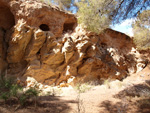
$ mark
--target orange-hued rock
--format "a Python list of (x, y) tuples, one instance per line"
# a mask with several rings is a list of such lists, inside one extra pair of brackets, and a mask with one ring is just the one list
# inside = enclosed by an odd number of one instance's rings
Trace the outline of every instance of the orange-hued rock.
[(96, 34), (85, 30), (79, 25), (77, 25), (77, 18), (72, 14), (61, 11), (59, 8), (42, 3), (35, 0), (0, 0), (0, 66), (0, 70), (3, 71), (7, 68), (7, 73), (12, 76), (16, 76), (21, 78), (25, 78), (28, 76), (35, 78), (39, 82), (51, 85), (53, 84), (57, 85), (62, 84), (69, 84), (94, 80), (100, 81), (108, 78), (113, 79), (117, 79), (121, 80), (132, 73), (139, 71), (146, 66), (146, 59), (143, 59), (140, 53), (136, 49), (131, 38), (125, 34), (109, 29), (104, 30), (101, 34)]

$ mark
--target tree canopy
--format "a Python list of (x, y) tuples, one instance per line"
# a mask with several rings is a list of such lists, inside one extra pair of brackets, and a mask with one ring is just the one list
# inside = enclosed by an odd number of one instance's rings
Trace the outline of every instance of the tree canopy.
[(145, 10), (140, 14), (138, 15), (136, 20), (134, 24), (133, 25), (133, 31), (135, 35), (134, 36), (134, 42), (139, 50), (143, 50), (150, 49), (150, 10)]
[(114, 11), (116, 2), (111, 2), (111, 0), (99, 0), (101, 1), (93, 0), (88, 0), (88, 2), (85, 0), (83, 0), (81, 1), (76, 5), (80, 8), (79, 9), (77, 15), (78, 15), (78, 19), (79, 23), (80, 23), (88, 29), (88, 30), (93, 31), (99, 33), (97, 32), (101, 31), (106, 28), (111, 24), (111, 20), (113, 20), (109, 18), (109, 15), (111, 15), (113, 9)]
[(116, 0), (117, 2), (116, 7), (112, 14), (113, 20), (116, 24), (117, 23), (123, 20), (130, 18), (137, 17), (138, 14), (142, 12), (142, 11), (148, 9), (146, 8), (150, 7), (150, 0)]
[(87, 29), (91, 30), (95, 32), (97, 32), (102, 30), (109, 26), (111, 24), (116, 24), (122, 22), (123, 20), (135, 17), (139, 14), (144, 10), (146, 10), (149, 6), (150, 8), (150, 1), (148, 0), (98, 0), (81, 0), (78, 4), (79, 9), (77, 15), (78, 13), (79, 19), (78, 17), (79, 22), (87, 26)]

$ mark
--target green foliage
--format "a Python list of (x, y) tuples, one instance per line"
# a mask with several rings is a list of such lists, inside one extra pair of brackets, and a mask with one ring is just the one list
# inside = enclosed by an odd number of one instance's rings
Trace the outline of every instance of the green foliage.
[(38, 96), (39, 92), (38, 90), (34, 88), (31, 88), (26, 91), (21, 95), (20, 94), (19, 101), (20, 105), (24, 105), (27, 100), (34, 97), (36, 98)]
[(144, 11), (140, 14), (138, 16), (136, 21), (133, 25), (134, 37), (134, 42), (139, 50), (145, 50), (150, 49), (150, 20), (149, 16), (150, 14), (150, 10), (146, 10)]
[(1, 75), (0, 82), (0, 91), (1, 89), (0, 95), (0, 99), (2, 99), (6, 101), (7, 100), (12, 97), (17, 95), (17, 90), (22, 88), (17, 84), (14, 84), (14, 79), (12, 78), (7, 78), (3, 75)]
[[(140, 14), (138, 15), (138, 19), (140, 19), (136, 22), (140, 22), (140, 26), (142, 27), (150, 27), (150, 17), (149, 19), (150, 15), (150, 10), (145, 10)], [(145, 26), (145, 25), (146, 25), (147, 26)]]
[(12, 86), (10, 88), (10, 93), (11, 95), (16, 97), (19, 90), (22, 90), (22, 87), (20, 85), (16, 84), (12, 84)]
[(134, 18), (132, 17), (137, 17), (138, 14), (142, 12), (142, 11), (148, 9), (146, 8), (150, 6), (150, 1), (148, 0), (114, 0), (118, 3), (115, 5), (115, 10), (113, 11), (112, 12), (113, 23), (116, 24), (124, 20)]
[(5, 101), (9, 99), (10, 95), (10, 93), (4, 92), (0, 94), (0, 99), (6, 100)]
[(22, 87), (15, 82), (15, 79), (11, 78), (9, 78), (5, 77), (7, 76), (1, 75), (0, 82), (0, 92), (1, 90), (0, 95), (0, 99), (5, 100), (5, 103), (8, 99), (9, 100), (14, 97), (17, 98), (18, 101), (20, 105), (24, 105), (27, 100), (31, 98), (36, 97), (38, 96), (39, 92), (37, 89), (33, 88), (29, 88), (28, 90), (24, 91), (23, 92), (23, 87)]
[(27, 95), (29, 97), (34, 96), (38, 96), (38, 92), (39, 93), (37, 89), (33, 88), (28, 89), (25, 93), (25, 95)]
[(76, 89), (78, 93), (83, 93), (89, 90), (93, 87), (90, 83), (84, 83), (82, 84), (80, 83), (76, 85), (75, 89)]
[(143, 0), (107, 0), (81, 0), (77, 5), (79, 9), (77, 15), (78, 13), (78, 22), (84, 26), (90, 31), (92, 31), (98, 33), (104, 30), (104, 29), (109, 27), (109, 25), (113, 23), (116, 24), (124, 20), (129, 18), (136, 17), (139, 12), (146, 9), (146, 7), (150, 5), (150, 2), (147, 0), (143, 1)]
[(13, 79), (12, 78), (6, 79), (4, 75), (1, 75), (0, 78), (1, 76), (0, 81), (0, 88), (4, 88), (9, 89), (12, 83), (13, 83)]
[(22, 104), (22, 107), (25, 103), (27, 99), (27, 96), (23, 94), (23, 96), (22, 94), (19, 98), (19, 102), (21, 106)]
[(111, 18), (110, 20), (109, 16), (111, 12), (114, 8), (115, 2), (108, 3), (111, 1), (109, 0), (107, 2), (104, 0), (96, 1), (98, 0), (88, 0), (88, 2), (85, 0), (80, 0), (82, 1), (77, 4), (79, 8), (78, 13), (77, 13), (79, 17), (78, 18), (78, 22), (84, 26), (87, 30), (92, 31), (98, 33), (105, 29), (106, 28), (108, 28), (111, 23)]

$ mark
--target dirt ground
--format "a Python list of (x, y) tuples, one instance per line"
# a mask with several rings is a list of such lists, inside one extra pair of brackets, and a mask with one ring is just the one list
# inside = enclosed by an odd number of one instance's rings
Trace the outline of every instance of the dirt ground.
[(0, 103), (0, 113), (150, 113), (150, 66), (147, 66), (145, 69), (138, 73), (132, 75), (126, 78), (122, 81), (114, 80), (116, 81), (107, 81), (102, 85), (86, 85), (80, 90), (75, 90), (75, 88), (65, 88), (65, 90), (61, 95), (57, 96), (43, 96), (39, 97), (38, 101), (36, 104), (32, 102), (28, 102), (25, 107), (20, 107), (12, 101), (5, 104), (1, 102)]

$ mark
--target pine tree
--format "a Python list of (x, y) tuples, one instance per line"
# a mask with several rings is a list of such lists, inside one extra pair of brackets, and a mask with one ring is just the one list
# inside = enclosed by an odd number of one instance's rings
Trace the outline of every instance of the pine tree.
[(106, 28), (108, 28), (111, 23), (111, 19), (109, 18), (111, 14), (111, 12), (114, 10), (115, 6), (116, 1), (115, 3), (115, 1), (107, 0), (108, 1), (104, 0), (99, 0), (101, 1), (93, 0), (88, 0), (88, 3), (86, 0), (82, 0), (78, 5), (79, 9), (77, 15), (78, 13), (78, 22), (84, 26), (88, 30), (98, 33)]
[(150, 10), (146, 10), (144, 11), (140, 14), (138, 16), (136, 21), (133, 25), (134, 37), (134, 42), (139, 50), (143, 50), (150, 49)]

